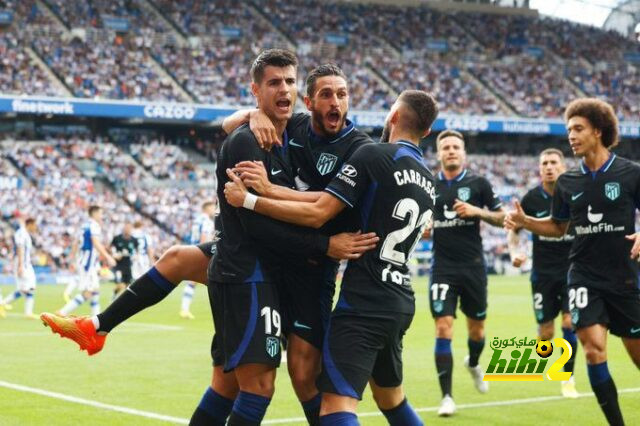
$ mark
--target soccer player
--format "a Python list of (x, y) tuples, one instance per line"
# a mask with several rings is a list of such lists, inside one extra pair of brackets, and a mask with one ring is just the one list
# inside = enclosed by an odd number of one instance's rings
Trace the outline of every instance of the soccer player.
[(16, 284), (16, 291), (2, 300), (0, 300), (0, 305), (8, 305), (17, 299), (24, 295), (25, 299), (24, 310), (25, 317), (35, 319), (39, 318), (33, 313), (36, 283), (36, 275), (31, 260), (33, 243), (32, 245), (32, 236), (37, 230), (37, 225), (35, 219), (31, 218), (27, 218), (23, 223), (21, 219), (19, 228), (15, 233), (13, 238), (14, 248), (14, 268)]
[(422, 425), (421, 420), (407, 402), (402, 386), (402, 338), (411, 323), (415, 309), (415, 303), (407, 263), (419, 238), (431, 223), (435, 198), (435, 187), (432, 174), (424, 165), (422, 153), (417, 145), (428, 133), (437, 113), (437, 106), (432, 96), (422, 91), (405, 91), (398, 97), (387, 118), (382, 140), (391, 144), (367, 144), (357, 150), (323, 192), (306, 193), (309, 202), (276, 200), (248, 193), (241, 180), (230, 169), (228, 173), (233, 182), (225, 185), (225, 195), (232, 204), (299, 225), (320, 227), (348, 206), (357, 212), (363, 232), (375, 232), (383, 240), (376, 249), (365, 253), (359, 259), (351, 260), (346, 269), (337, 306), (332, 315), (323, 346), (323, 370), (318, 381), (322, 396), (320, 425), (357, 425), (356, 408), (368, 381), (378, 405), (391, 425)]
[[(353, 123), (347, 118), (349, 96), (346, 76), (338, 66), (333, 64), (324, 64), (313, 69), (307, 74), (305, 104), (311, 114), (300, 113), (294, 114), (287, 124), (288, 151), (297, 191), (321, 191), (328, 185), (351, 155), (362, 145), (373, 142), (369, 136), (355, 128)], [(317, 424), (319, 415), (321, 398), (315, 382), (321, 369), (321, 353), (324, 335), (330, 314), (339, 262), (327, 258), (320, 265), (302, 264), (288, 265), (282, 277), (280, 296), (282, 301), (284, 332), (287, 339), (287, 365), (293, 387), (310, 424)], [(306, 199), (304, 194), (287, 187), (270, 184), (263, 165), (244, 161), (235, 168), (247, 184), (261, 195), (277, 199)], [(248, 121), (255, 136), (273, 144), (279, 143), (275, 129), (271, 121), (260, 109), (240, 111), (225, 119), (222, 127), (229, 132)], [(359, 229), (359, 220), (349, 208), (321, 228), (321, 232), (327, 235)]]
[(469, 355), (465, 358), (464, 363), (471, 375), (477, 390), (482, 393), (488, 392), (488, 383), (483, 381), (483, 372), (478, 362), (485, 344), (484, 323), (487, 313), (487, 276), (480, 232), (480, 220), (495, 226), (501, 226), (504, 218), (501, 202), (494, 193), (489, 182), (484, 178), (473, 174), (465, 167), (466, 157), (465, 142), (462, 134), (454, 130), (445, 130), (438, 135), (436, 142), (441, 169), (436, 178), (437, 199), (433, 232), (433, 247), (434, 253), (430, 289), (430, 306), (436, 327), (435, 362), (443, 398), (438, 413), (441, 417), (455, 414), (456, 407), (452, 395), (452, 378), (453, 360), (451, 348), (454, 321), (459, 298), (461, 310), (467, 318), (468, 342)]
[(617, 390), (608, 368), (606, 344), (608, 331), (621, 338), (633, 362), (640, 368), (640, 290), (638, 286), (638, 257), (640, 253), (640, 233), (635, 233), (635, 210), (640, 204), (640, 166), (609, 151), (618, 143), (618, 121), (612, 105), (594, 98), (582, 98), (569, 103), (565, 111), (569, 142), (574, 155), (583, 159), (578, 167), (565, 173), (558, 178), (553, 195), (551, 216), (544, 218), (529, 217), (516, 201), (516, 211), (509, 213), (505, 219), (505, 228), (510, 229), (524, 228), (540, 236), (559, 237), (565, 234), (571, 223), (575, 231), (575, 239), (571, 249), (568, 282), (569, 307), (573, 324), (585, 352), (590, 383), (607, 421), (612, 425), (624, 424), (618, 401)]
[(125, 223), (122, 233), (115, 236), (110, 244), (113, 256), (116, 261), (116, 265), (114, 269), (116, 285), (114, 291), (112, 300), (116, 298), (127, 286), (131, 284), (132, 278), (132, 259), (137, 250), (138, 242), (132, 235), (133, 226), (129, 223)]
[[(558, 238), (533, 235), (533, 262), (531, 274), (531, 285), (535, 317), (538, 324), (539, 336), (541, 340), (551, 340), (554, 336), (554, 319), (562, 311), (562, 337), (572, 345), (572, 355), (563, 370), (573, 372), (577, 346), (577, 338), (573, 330), (568, 305), (568, 296), (566, 279), (569, 267), (569, 253), (574, 237), (570, 232)], [(561, 151), (555, 148), (549, 148), (542, 151), (539, 157), (539, 169), (541, 184), (528, 191), (521, 201), (521, 206), (527, 215), (538, 218), (550, 216), (552, 196), (557, 179), (566, 169), (564, 157)], [(513, 265), (519, 268), (526, 260), (526, 255), (519, 250), (519, 229), (508, 231), (508, 242)], [(564, 397), (578, 398), (573, 374), (570, 379), (561, 383), (561, 391)]]
[[(207, 201), (202, 206), (201, 213), (196, 217), (192, 226), (190, 238), (191, 244), (196, 245), (205, 243), (214, 239), (215, 228), (213, 218), (215, 213), (216, 205), (214, 201)], [(183, 292), (181, 304), (180, 317), (187, 319), (193, 319), (195, 318), (190, 311), (190, 307), (192, 302), (196, 283), (188, 281), (186, 284)]]
[(138, 278), (146, 271), (147, 271), (154, 261), (154, 256), (150, 237), (145, 233), (142, 221), (135, 221), (133, 227), (132, 235), (138, 241), (136, 254), (132, 260), (132, 268), (133, 278)]
[(100, 312), (100, 303), (99, 298), (100, 294), (98, 270), (99, 270), (99, 257), (102, 256), (107, 262), (110, 268), (116, 266), (116, 261), (109, 253), (101, 242), (102, 233), (101, 226), (103, 211), (101, 206), (93, 205), (88, 208), (89, 219), (84, 225), (78, 241), (74, 246), (74, 252), (71, 256), (75, 256), (79, 245), (80, 251), (77, 261), (76, 267), (78, 271), (78, 283), (79, 293), (66, 304), (63, 308), (58, 311), (59, 315), (66, 316), (89, 299), (92, 313), (94, 316)]
[[(259, 107), (270, 118), (283, 142), (283, 146), (268, 153), (261, 149), (248, 125), (239, 127), (224, 142), (217, 165), (218, 195), (224, 235), (218, 243), (216, 255), (210, 265), (209, 290), (219, 346), (213, 362), (222, 362), (225, 372), (233, 370), (240, 389), (229, 420), (229, 424), (260, 424), (274, 390), (275, 367), (280, 363), (279, 341), (283, 327), (276, 284), (287, 265), (304, 262), (321, 263), (327, 250), (326, 237), (317, 232), (277, 222), (245, 209), (233, 208), (223, 197), (223, 184), (231, 179), (225, 171), (244, 161), (262, 161), (269, 173), (272, 183), (288, 186), (294, 185), (286, 155), (289, 140), (285, 125), (291, 117), (296, 97), (296, 75), (297, 59), (289, 52), (276, 49), (263, 52), (254, 62), (251, 69), (252, 81), (251, 88)], [(227, 390), (214, 387), (214, 391), (222, 395)], [(248, 327), (251, 331), (243, 338), (241, 331)]]

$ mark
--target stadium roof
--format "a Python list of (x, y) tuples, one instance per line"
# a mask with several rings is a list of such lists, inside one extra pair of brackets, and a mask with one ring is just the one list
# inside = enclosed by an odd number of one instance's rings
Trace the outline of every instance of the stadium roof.
[(559, 0), (555, 1), (543, 0), (530, 0), (529, 4), (532, 9), (537, 9), (541, 14), (574, 21), (598, 27), (603, 27), (609, 29), (615, 29), (627, 35), (629, 31), (636, 22), (640, 21), (640, 0)]

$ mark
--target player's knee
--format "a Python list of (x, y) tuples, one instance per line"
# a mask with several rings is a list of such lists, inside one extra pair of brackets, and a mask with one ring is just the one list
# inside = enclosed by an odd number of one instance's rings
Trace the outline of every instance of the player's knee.
[(606, 361), (606, 351), (605, 347), (595, 343), (587, 343), (583, 345), (585, 354), (588, 364), (599, 364)]
[(239, 388), (242, 391), (260, 395), (269, 398), (273, 396), (275, 389), (275, 369), (263, 370), (264, 365), (257, 368), (252, 368), (250, 365), (245, 368), (238, 368), (242, 371), (236, 371), (236, 376), (238, 380)]
[(398, 406), (405, 398), (403, 390), (401, 386), (393, 388), (385, 388), (371, 387), (373, 399), (380, 410), (390, 410)]
[(546, 323), (540, 324), (539, 329), (539, 334), (541, 339), (544, 340), (549, 340), (553, 338), (554, 334), (554, 326), (553, 322), (548, 322)]
[(161, 257), (157, 262), (157, 265), (163, 266), (167, 268), (179, 268), (180, 264), (181, 249), (182, 245), (172, 245), (169, 249), (165, 251)]
[(453, 334), (453, 321), (449, 321), (448, 318), (438, 318), (436, 321), (436, 337), (440, 338), (444, 338), (451, 339)]

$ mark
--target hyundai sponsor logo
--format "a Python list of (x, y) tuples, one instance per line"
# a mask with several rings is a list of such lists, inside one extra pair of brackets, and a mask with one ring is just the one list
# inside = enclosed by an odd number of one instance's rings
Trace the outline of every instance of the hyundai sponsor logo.
[(145, 105), (144, 112), (145, 117), (151, 118), (174, 119), (184, 119), (188, 120), (193, 119), (197, 111), (197, 108), (185, 105), (177, 104), (154, 104)]

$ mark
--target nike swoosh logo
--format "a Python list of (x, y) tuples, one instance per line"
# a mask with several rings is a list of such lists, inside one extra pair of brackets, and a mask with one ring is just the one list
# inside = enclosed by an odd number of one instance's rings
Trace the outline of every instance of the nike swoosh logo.
[(441, 194), (436, 194), (434, 198), (436, 199), (441, 196), (439, 195)]
[(294, 142), (294, 139), (291, 139), (288, 143), (289, 146), (301, 147), (305, 147), (302, 145), (298, 144)]
[(548, 211), (544, 211), (542, 212), (538, 212), (536, 213), (536, 217), (540, 218), (541, 217), (548, 215)]
[(439, 377), (447, 373), (449, 371), (442, 371), (438, 373), (438, 377)]
[(299, 328), (311, 330), (312, 328), (306, 325), (301, 323), (296, 320), (294, 323), (294, 327)]
[(577, 194), (573, 194), (571, 197), (571, 200), (574, 201), (580, 197), (585, 193), (583, 192), (581, 192)]
[(281, 170), (279, 170), (271, 169), (271, 175), (276, 175), (280, 173), (281, 172), (283, 171)]
[(640, 332), (640, 328), (631, 328), (630, 332), (631, 334), (635, 334), (639, 332)]
[(476, 316), (478, 317), (485, 316), (486, 316), (486, 310), (482, 312), (477, 314)]

